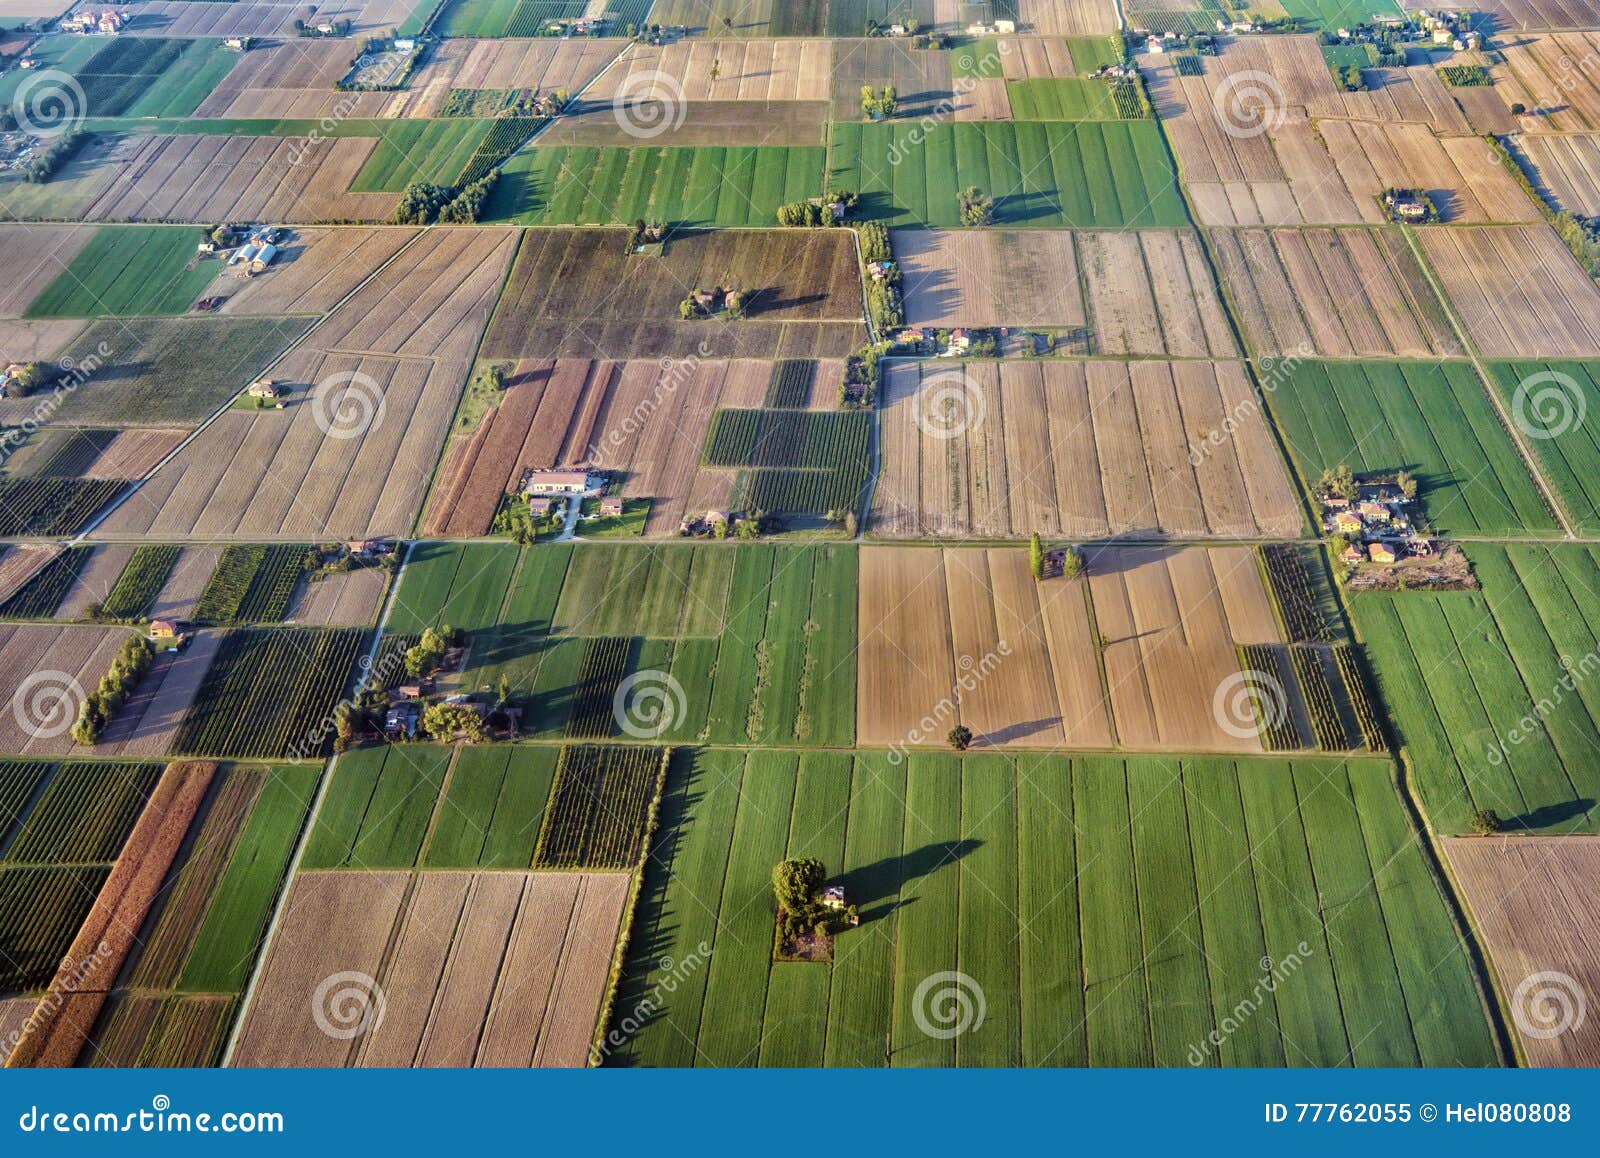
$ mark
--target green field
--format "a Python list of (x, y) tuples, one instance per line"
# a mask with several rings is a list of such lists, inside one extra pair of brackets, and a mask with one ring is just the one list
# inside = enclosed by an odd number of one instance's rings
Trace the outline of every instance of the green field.
[(1340, 363), (1308, 361), (1298, 363), (1270, 395), (1268, 403), (1305, 480), (1313, 486), (1323, 470), (1348, 464), (1355, 472), (1408, 470), (1417, 478), (1426, 514), (1436, 530), (1451, 534), (1555, 534), (1557, 523), (1471, 366), (1466, 363)]
[(829, 187), (859, 191), (862, 216), (898, 225), (959, 226), (958, 192), (974, 185), (994, 198), (997, 225), (1069, 227), (1177, 226), (1188, 223), (1175, 172), (1159, 130), (1153, 122), (1014, 122), (950, 122), (929, 126), (910, 123), (834, 123), (829, 151)]
[(855, 731), (855, 553), (851, 547), (594, 543), (536, 545), (521, 551), (508, 544), (422, 543), (412, 548), (385, 631), (411, 635), (436, 622), (466, 628), (471, 638), (461, 687), (473, 691), (494, 690), (504, 675), (527, 730), (549, 739), (567, 735), (577, 707), (589, 639), (624, 639), (623, 678), (638, 675), (639, 693), (675, 685), (668, 724), (633, 721), (640, 737), (678, 742), (849, 745)]
[(1443, 833), (1468, 832), (1472, 808), (1494, 809), (1510, 829), (1550, 832), (1600, 831), (1600, 768), (1593, 756), (1600, 743), (1600, 692), (1590, 678), (1600, 667), (1594, 640), (1600, 635), (1600, 551), (1579, 546), (1471, 545), (1465, 548), (1483, 588), (1481, 592), (1365, 594), (1353, 600), (1356, 623), (1383, 696), (1407, 753), (1432, 824)]
[[(612, 1065), (1079, 1066), (1492, 1065), (1498, 1059), (1467, 956), (1383, 761), (1253, 761), (918, 755), (901, 765), (882, 754), (704, 751), (675, 758), (616, 1009), (630, 1010), (651, 993), (655, 1015), (608, 1056)], [(833, 963), (773, 963), (771, 865), (785, 856), (819, 856), (862, 914), (862, 925), (835, 938)], [(965, 1033), (938, 1037), (937, 1001), (916, 991), (931, 976), (959, 970), (971, 1013)], [(665, 962), (696, 962), (671, 989), (661, 986)]]
[(406, 119), (384, 122), (378, 132), (379, 142), (350, 185), (351, 192), (399, 192), (415, 180), (449, 186), (456, 183), (492, 125), (492, 121), (464, 118)]
[(1595, 432), (1600, 418), (1600, 361), (1534, 361), (1490, 363), (1490, 373), (1509, 413), (1521, 430), (1575, 527), (1587, 532), (1600, 531), (1600, 435)]
[(1400, 6), (1390, 0), (1277, 0), (1278, 4), (1287, 15), (1299, 18), (1317, 27), (1328, 30), (1351, 26), (1371, 21), (1378, 17), (1395, 17), (1401, 14)]
[(1120, 109), (1112, 86), (1104, 81), (1085, 78), (1035, 78), (1008, 82), (1006, 86), (1013, 118), (1019, 121), (1085, 121), (1129, 119), (1129, 114)]
[(239, 54), (224, 47), (221, 39), (191, 40), (172, 66), (160, 75), (123, 113), (129, 117), (185, 117), (193, 113), (239, 60)]
[(505, 165), (491, 198), (485, 220), (551, 225), (632, 223), (641, 217), (680, 226), (773, 226), (778, 205), (822, 194), (826, 152), (820, 147), (640, 147), (531, 147), (512, 157)]
[(181, 226), (104, 226), (27, 308), (25, 318), (175, 315), (186, 313), (224, 266), (217, 258), (202, 258), (196, 251), (200, 230)]
[(365, 870), (407, 868), (416, 865), (455, 749), (442, 745), (403, 745), (358, 749), (341, 757), (301, 862), (304, 868), (353, 868)]

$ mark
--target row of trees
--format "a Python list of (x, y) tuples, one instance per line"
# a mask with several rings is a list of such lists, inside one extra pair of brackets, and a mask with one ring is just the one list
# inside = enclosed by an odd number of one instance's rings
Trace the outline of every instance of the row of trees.
[(498, 169), (491, 169), (486, 175), (463, 188), (420, 181), (410, 183), (402, 193), (391, 220), (392, 224), (425, 225), (437, 222), (443, 224), (473, 224), (480, 220), (498, 175)]
[(141, 635), (129, 635), (96, 690), (87, 696), (81, 706), (72, 730), (73, 740), (86, 746), (94, 745), (126, 699), (147, 671), (154, 658), (150, 643)]

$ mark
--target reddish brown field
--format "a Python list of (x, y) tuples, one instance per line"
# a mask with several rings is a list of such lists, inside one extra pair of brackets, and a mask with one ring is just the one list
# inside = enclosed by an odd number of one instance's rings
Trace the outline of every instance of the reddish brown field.
[[(300, 874), (292, 888), (283, 922), (270, 949), (233, 1058), (235, 1065), (490, 1066), (583, 1066), (589, 1059), (631, 878), (612, 873), (337, 872)], [(382, 1013), (355, 1036), (334, 1039), (318, 1027), (314, 1013), (317, 986), (327, 977), (345, 971), (366, 975), (382, 995)], [(348, 932), (335, 942), (321, 934), (331, 921)]]
[(1600, 1020), (1595, 1017), (1594, 995), (1600, 992), (1600, 900), (1593, 886), (1600, 869), (1600, 836), (1575, 835), (1554, 837), (1445, 838), (1441, 843), (1486, 945), (1528, 1061), (1535, 1066), (1600, 1066)]
[[(1032, 532), (1081, 540), (1128, 534), (1239, 537), (1299, 534), (1303, 522), (1298, 500), (1242, 366), (1225, 362), (1010, 361), (953, 367), (938, 363), (896, 364), (887, 375), (880, 405), (880, 472), (869, 529), (875, 536), (1021, 538)], [(936, 410), (945, 396), (956, 400), (966, 418), (949, 422)]]

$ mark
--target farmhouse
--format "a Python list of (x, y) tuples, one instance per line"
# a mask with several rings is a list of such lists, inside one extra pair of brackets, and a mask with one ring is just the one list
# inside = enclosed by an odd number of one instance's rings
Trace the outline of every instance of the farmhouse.
[(279, 396), (281, 388), (275, 380), (262, 378), (251, 382), (247, 389), (247, 396), (251, 398), (269, 400), (275, 399)]
[(173, 639), (179, 632), (179, 625), (176, 621), (168, 619), (156, 619), (151, 622), (149, 635), (153, 639)]
[(392, 739), (401, 738), (410, 739), (415, 737), (420, 717), (420, 703), (415, 699), (406, 699), (391, 705), (385, 713), (384, 731), (386, 738)]
[(1368, 544), (1368, 556), (1371, 562), (1381, 564), (1391, 564), (1397, 561), (1397, 555), (1393, 545), (1386, 542), (1379, 541)]
[(623, 499), (619, 496), (607, 496), (600, 500), (599, 511), (600, 517), (620, 517), (623, 513)]
[(603, 489), (606, 484), (605, 476), (581, 470), (561, 471), (536, 471), (530, 474), (524, 489), (529, 496), (578, 496), (597, 492)]

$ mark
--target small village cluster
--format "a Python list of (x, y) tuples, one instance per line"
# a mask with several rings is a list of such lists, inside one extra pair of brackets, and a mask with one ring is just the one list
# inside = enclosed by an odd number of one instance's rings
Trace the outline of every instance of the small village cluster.
[(1391, 565), (1403, 559), (1432, 557), (1437, 551), (1434, 542), (1419, 529), (1412, 513), (1415, 500), (1407, 496), (1401, 486), (1393, 482), (1356, 483), (1348, 494), (1325, 490), (1320, 494), (1324, 531), (1347, 541), (1340, 555), (1341, 562), (1351, 566), (1363, 564)]

